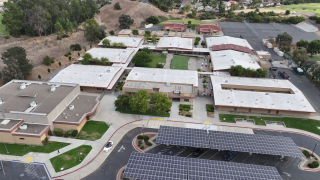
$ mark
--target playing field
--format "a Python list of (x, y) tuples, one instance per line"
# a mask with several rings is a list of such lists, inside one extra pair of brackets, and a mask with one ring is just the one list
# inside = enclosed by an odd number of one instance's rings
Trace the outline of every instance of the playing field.
[(310, 3), (308, 4), (297, 4), (289, 5), (285, 5), (278, 7), (269, 7), (266, 9), (276, 9), (274, 10), (278, 9), (289, 10), (292, 12), (292, 11), (299, 12), (305, 12), (318, 13), (318, 17), (320, 14), (320, 3)]
[(171, 67), (169, 68), (174, 69), (188, 70), (188, 64), (189, 58), (185, 57), (177, 56), (173, 56), (173, 61), (172, 59)]
[(146, 67), (152, 68), (156, 68), (156, 64), (159, 63), (164, 63), (165, 65), (166, 61), (166, 57), (163, 55), (150, 55), (152, 59), (152, 61), (150, 63), (146, 64)]
[(0, 35), (6, 35), (10, 33), (5, 30), (5, 26), (3, 25), (1, 21), (2, 21), (3, 17), (2, 16), (2, 12), (0, 15)]

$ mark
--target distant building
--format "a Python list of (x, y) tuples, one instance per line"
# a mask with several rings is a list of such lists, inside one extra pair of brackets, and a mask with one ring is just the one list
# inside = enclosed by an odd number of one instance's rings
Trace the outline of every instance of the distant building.
[(122, 29), (118, 34), (119, 37), (128, 37), (132, 35), (132, 30), (130, 29)]
[(197, 30), (198, 34), (205, 35), (218, 35), (221, 30), (222, 29), (218, 26), (210, 24), (200, 24), (197, 26)]
[(195, 95), (195, 90), (198, 86), (198, 76), (197, 71), (176, 70), (168, 69), (161, 69), (139, 68), (135, 67), (130, 72), (122, 89), (122, 93), (127, 95), (133, 94), (139, 90), (146, 90), (149, 94), (156, 93), (160, 93), (164, 94), (172, 100), (183, 102), (193, 102)]
[(187, 28), (183, 23), (168, 23), (164, 25), (162, 29), (165, 31), (172, 31), (181, 32), (185, 32)]
[(193, 48), (193, 39), (177, 37), (161, 37), (156, 47), (156, 49), (167, 49), (172, 50), (170, 49), (187, 50), (192, 50)]
[(110, 40), (111, 44), (115, 42), (118, 43), (124, 43), (125, 47), (130, 48), (135, 48), (139, 47), (140, 44), (142, 44), (143, 38), (135, 37), (125, 37), (109, 36), (100, 41), (98, 45), (101, 46), (103, 46), (102, 42), (106, 39)]

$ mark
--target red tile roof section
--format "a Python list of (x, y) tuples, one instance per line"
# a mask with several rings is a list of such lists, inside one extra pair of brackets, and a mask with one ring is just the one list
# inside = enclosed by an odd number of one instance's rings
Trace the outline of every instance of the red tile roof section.
[(248, 53), (252, 53), (252, 50), (247, 47), (240, 46), (232, 44), (224, 44), (220, 45), (213, 45), (212, 48), (213, 51), (228, 50), (232, 50)]
[(197, 26), (197, 31), (200, 32), (200, 27), (202, 30), (202, 32), (211, 32), (207, 30), (211, 29), (218, 31), (221, 31), (221, 28), (218, 26), (206, 24), (201, 25), (201, 24)]
[[(163, 29), (166, 29), (168, 26), (171, 30), (171, 28), (174, 28), (174, 31), (181, 31), (185, 32), (187, 27), (186, 26), (182, 24), (168, 23), (169, 24), (165, 24), (163, 27)], [(181, 29), (182, 27), (182, 31)]]

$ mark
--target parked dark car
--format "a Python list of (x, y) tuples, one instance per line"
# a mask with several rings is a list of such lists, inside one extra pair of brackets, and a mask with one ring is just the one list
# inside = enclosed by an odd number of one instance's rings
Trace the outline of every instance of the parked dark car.
[(273, 59), (271, 58), (268, 60), (271, 64), (273, 61)]
[(200, 148), (199, 148), (195, 150), (193, 154), (193, 156), (197, 156), (196, 157), (200, 155), (204, 152), (204, 149)]
[(289, 76), (286, 72), (282, 71), (283, 72), (279, 71), (278, 73), (280, 77), (284, 78), (285, 79), (289, 79)]
[(275, 71), (279, 70), (278, 69), (278, 67), (272, 66), (271, 65), (270, 70)]
[(222, 158), (226, 161), (230, 161), (236, 154), (236, 152), (234, 151), (230, 151)]

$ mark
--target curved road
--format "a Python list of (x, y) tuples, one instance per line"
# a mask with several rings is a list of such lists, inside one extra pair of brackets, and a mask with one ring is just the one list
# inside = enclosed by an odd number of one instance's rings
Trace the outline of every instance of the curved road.
[[(117, 173), (122, 167), (126, 165), (132, 151), (136, 151), (132, 145), (132, 139), (136, 136), (142, 132), (142, 128), (135, 128), (127, 133), (121, 140), (101, 166), (87, 177), (83, 178), (85, 180), (116, 180)], [(292, 159), (292, 158), (288, 160), (275, 165), (283, 179), (287, 180), (315, 180), (320, 179), (320, 171), (316, 172), (302, 171), (296, 166), (302, 161), (298, 158)], [(279, 134), (283, 136), (292, 138), (299, 147), (303, 147), (312, 150), (315, 144), (315, 140), (320, 144), (320, 140), (315, 139), (305, 135), (288, 132), (267, 131), (271, 134)], [(158, 129), (145, 128), (143, 131), (146, 132), (157, 132)], [(315, 151), (316, 154), (320, 155), (320, 147), (317, 147)]]

